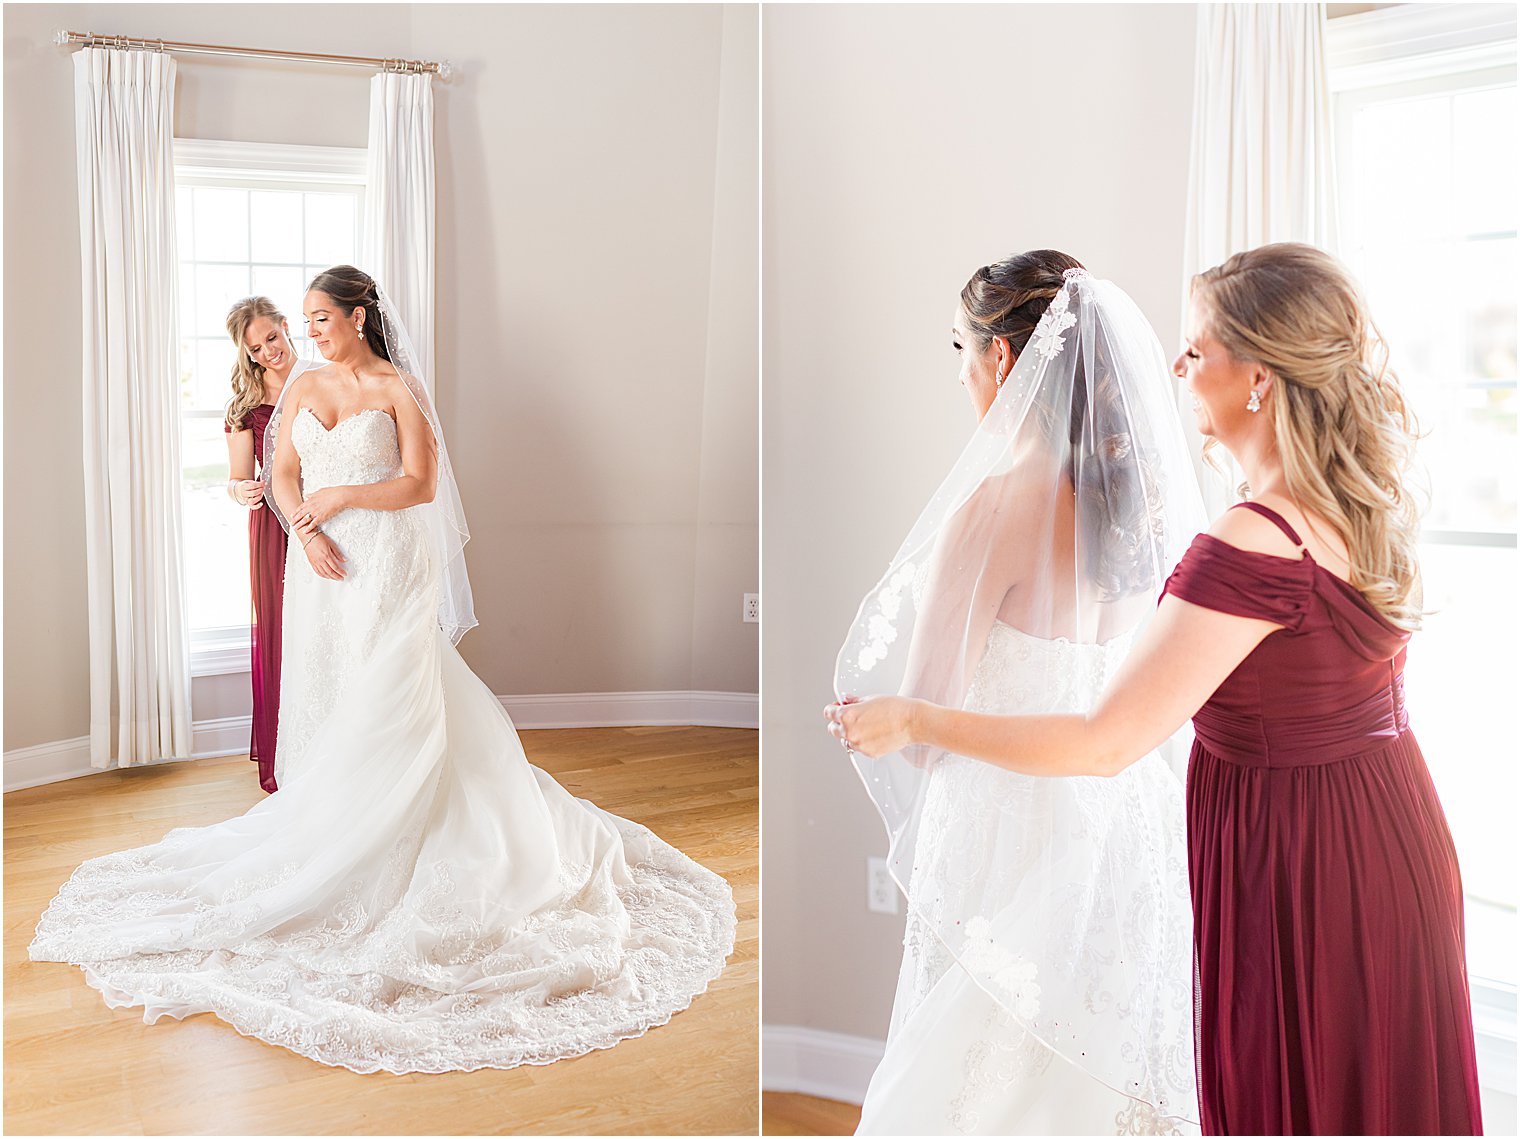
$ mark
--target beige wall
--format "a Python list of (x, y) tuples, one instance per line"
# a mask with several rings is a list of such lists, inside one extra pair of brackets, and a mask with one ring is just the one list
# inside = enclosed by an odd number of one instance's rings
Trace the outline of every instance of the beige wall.
[(901, 919), (866, 911), (865, 858), (886, 848), (881, 823), (837, 744), (822, 732), (821, 708), (831, 697), (833, 660), (853, 614), (973, 428), (948, 335), (959, 288), (978, 265), (1028, 247), (1062, 248), (1130, 291), (1169, 347), (1179, 328), (1195, 13), (1189, 5), (1044, 5), (968, 6), (770, 6), (764, 11), (764, 577), (767, 611), (763, 666), (765, 1021), (867, 1036), (884, 1037), (900, 951)]
[[(757, 690), (757, 627), (740, 623), (740, 594), (757, 589), (756, 337), (756, 14), (751, 6), (369, 5), (8, 5), (5, 9), (5, 647), (5, 749), (75, 737), (88, 731), (81, 434), (78, 246), (70, 54), (49, 42), (55, 29), (453, 61), (458, 73), (436, 86), (438, 394), (473, 535), (467, 554), (481, 625), (461, 642), (462, 654), (496, 693)], [(366, 144), (368, 79), (362, 71), (180, 56), (176, 116), (177, 136), (353, 146)], [(194, 682), (197, 719), (247, 714), (246, 677), (207, 677)]]

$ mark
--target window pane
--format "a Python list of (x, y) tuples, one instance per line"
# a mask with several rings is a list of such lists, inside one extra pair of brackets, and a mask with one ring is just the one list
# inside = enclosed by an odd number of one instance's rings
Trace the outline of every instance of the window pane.
[(178, 308), (178, 330), (181, 336), (193, 336), (196, 325), (196, 269), (192, 262), (182, 261), (178, 266), (179, 303)]
[(302, 259), (303, 228), (301, 194), (288, 191), (254, 191), (250, 193), (251, 236), (251, 255), (254, 259), (291, 264), (299, 263)]
[(1354, 181), (1358, 191), (1357, 217), (1369, 232), (1399, 231), (1407, 241), (1446, 235), (1451, 211), (1450, 96), (1444, 96), (1389, 102), (1365, 107), (1355, 117), (1353, 127)]
[(176, 224), (178, 249), (177, 254), (180, 259), (189, 260), (194, 258), (193, 207), (193, 193), (190, 187), (176, 187)]
[(193, 391), (194, 407), (201, 410), (222, 410), (231, 397), (231, 372), (234, 362), (234, 346), (228, 337), (218, 339), (204, 339), (196, 341)]
[(1459, 268), (1462, 291), (1470, 295), (1469, 302), (1463, 306), (1465, 312), (1463, 372), (1470, 382), (1513, 385), (1516, 380), (1516, 322), (1517, 286), (1516, 275), (1518, 246), (1515, 237), (1465, 243)]
[(195, 341), (182, 335), (179, 346), (179, 381), (182, 409), (192, 409), (195, 405), (195, 395), (194, 380), (196, 369)]
[(306, 258), (308, 262), (321, 263), (323, 268), (346, 262), (354, 256), (356, 219), (355, 202), (351, 194), (308, 193), (306, 197)]
[(185, 419), (182, 438), (184, 479), (182, 499), (188, 621), (192, 629), (247, 625), (250, 619), (248, 512), (227, 497), (228, 464), (225, 437), (219, 419)]
[(233, 304), (249, 295), (250, 275), (247, 265), (200, 264), (196, 268), (197, 310), (198, 318), (194, 328), (187, 331), (197, 336), (219, 336), (227, 340), (226, 317)]
[(1480, 234), (1514, 229), (1515, 201), (1520, 198), (1520, 179), (1517, 175), (1517, 148), (1514, 144), (1517, 130), (1516, 91), (1514, 87), (1459, 94), (1454, 99), (1453, 132), (1453, 158), (1455, 201), (1454, 224), (1461, 234)]
[[(1471, 899), (1491, 905), (1514, 907), (1516, 900), (1513, 812), (1516, 790), (1513, 735), (1503, 724), (1514, 701), (1516, 644), (1520, 642), (1520, 611), (1513, 586), (1520, 572), (1520, 553), (1513, 549), (1445, 546), (1426, 543), (1420, 551), (1428, 614), (1424, 628), (1412, 639), (1406, 673), (1411, 722), (1432, 773), (1457, 846), (1465, 890)], [(1472, 971), (1495, 979), (1506, 975), (1491, 942), (1476, 941)], [(1513, 979), (1513, 955), (1507, 973)]]
[(301, 301), (305, 281), (302, 269), (297, 266), (281, 266), (253, 265), (252, 270), (252, 293), (269, 297), (285, 316), (294, 337), (301, 323)]
[(249, 255), (248, 242), (248, 190), (215, 187), (195, 187), (194, 192), (194, 222), (195, 256), (197, 260), (224, 261), (246, 261)]

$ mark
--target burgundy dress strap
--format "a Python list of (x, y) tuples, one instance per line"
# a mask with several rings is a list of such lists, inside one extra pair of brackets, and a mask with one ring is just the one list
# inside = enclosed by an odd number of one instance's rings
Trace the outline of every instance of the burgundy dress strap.
[(1237, 616), (1269, 620), (1295, 633), (1301, 626), (1312, 600), (1314, 564), (1309, 557), (1291, 558), (1240, 549), (1208, 534), (1199, 534), (1165, 584), (1163, 592), (1212, 610)]
[(1294, 544), (1302, 548), (1303, 542), (1292, 526), (1279, 514), (1266, 506), (1252, 501), (1245, 501), (1235, 505), (1232, 509), (1242, 507), (1252, 511), (1274, 523)]

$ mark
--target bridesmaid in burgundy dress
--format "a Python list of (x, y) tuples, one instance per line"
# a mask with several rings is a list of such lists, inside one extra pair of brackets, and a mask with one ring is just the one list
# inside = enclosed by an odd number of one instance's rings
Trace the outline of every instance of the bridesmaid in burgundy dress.
[(861, 753), (879, 755), (919, 742), (1037, 776), (1112, 775), (1160, 744), (1191, 715), (1195, 726), (1186, 797), (1197, 974), (1199, 1096), (1203, 1130), (1213, 1134), (1480, 1134), (1481, 1117), (1464, 943), (1463, 892), (1451, 835), (1404, 706), (1402, 676), (1407, 643), (1420, 615), (1416, 509), (1401, 483), (1413, 448), (1410, 420), (1358, 290), (1339, 262), (1311, 246), (1279, 243), (1238, 255), (1194, 279), (1187, 345), (1173, 370), (1192, 390), (1199, 429), (1239, 461), (1253, 496), (1196, 539), (1167, 584), (1156, 615), (1098, 705), (1085, 716), (998, 717), (892, 697), (829, 705), (830, 731)]
[(227, 328), (239, 351), (232, 373), (233, 396), (224, 422), (229, 452), (229, 497), (250, 510), (249, 523), (251, 597), (252, 601), (251, 646), (252, 725), (249, 757), (258, 764), (261, 787), (268, 793), (277, 790), (274, 773), (279, 709), (282, 606), (287, 535), (272, 511), (264, 508), (264, 435), (272, 410), (285, 384), (306, 367), (290, 343), (287, 321), (270, 299), (258, 295), (238, 302), (227, 315)]

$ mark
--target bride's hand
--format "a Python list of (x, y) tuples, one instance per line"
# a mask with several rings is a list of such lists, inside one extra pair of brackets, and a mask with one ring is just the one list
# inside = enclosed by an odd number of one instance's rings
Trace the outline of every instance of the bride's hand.
[(305, 541), (303, 549), (315, 573), (320, 577), (341, 581), (345, 575), (343, 565), (346, 560), (333, 542), (324, 534), (318, 534)]
[(829, 721), (828, 731), (845, 745), (848, 750), (873, 758), (901, 750), (916, 741), (913, 736), (915, 707), (921, 702), (909, 698), (893, 696), (874, 697), (863, 699), (847, 696), (841, 702), (828, 704), (823, 712)]
[(346, 499), (346, 487), (334, 486), (317, 490), (307, 496), (291, 515), (291, 526), (304, 531), (311, 527), (319, 527), (348, 506)]

